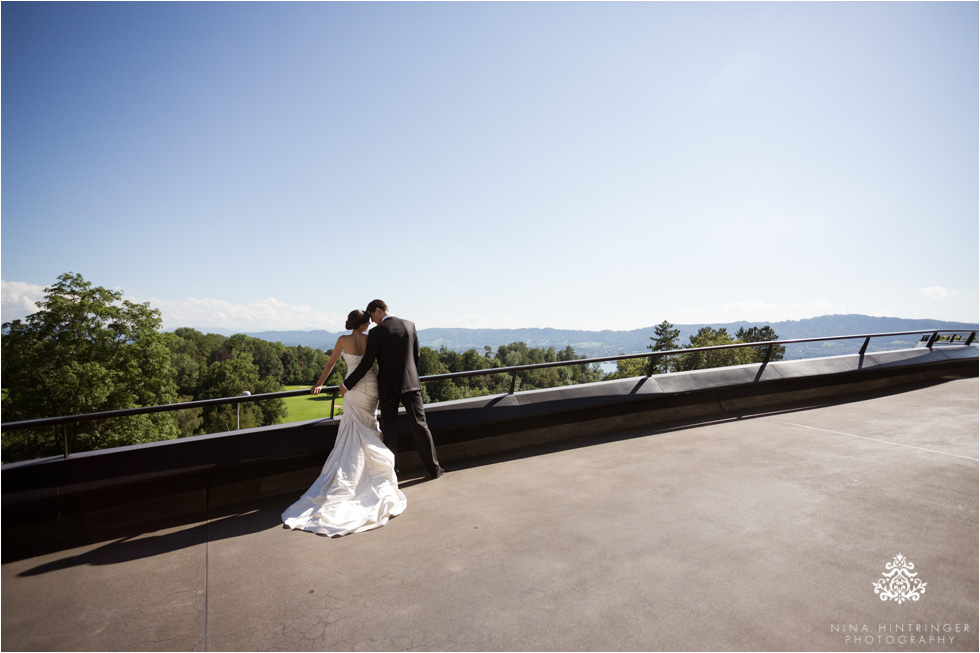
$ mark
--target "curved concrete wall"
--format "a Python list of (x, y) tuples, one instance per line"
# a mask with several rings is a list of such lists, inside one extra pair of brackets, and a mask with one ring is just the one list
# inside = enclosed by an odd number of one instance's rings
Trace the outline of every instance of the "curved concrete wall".
[[(71, 455), (3, 466), (3, 557), (66, 541), (99, 536), (114, 528), (133, 529), (141, 519), (191, 521), (260, 496), (303, 491), (316, 476), (335, 439), (337, 421), (315, 420)], [(959, 346), (789, 361), (661, 375), (432, 404), (425, 409), (443, 462), (500, 450), (634, 426), (721, 416), (939, 378), (978, 375), (978, 348)], [(399, 469), (410, 470), (415, 460), (406, 422), (399, 421)]]

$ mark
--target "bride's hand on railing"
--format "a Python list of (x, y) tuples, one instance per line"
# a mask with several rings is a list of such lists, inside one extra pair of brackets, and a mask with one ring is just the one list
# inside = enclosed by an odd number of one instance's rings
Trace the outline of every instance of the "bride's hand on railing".
[(311, 388), (311, 394), (314, 395), (318, 395), (322, 389), (322, 385), (316, 385)]

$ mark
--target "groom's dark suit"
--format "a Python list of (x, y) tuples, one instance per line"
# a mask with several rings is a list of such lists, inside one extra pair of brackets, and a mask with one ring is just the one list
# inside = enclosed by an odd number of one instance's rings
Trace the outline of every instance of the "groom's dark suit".
[(441, 476), (442, 470), (439, 465), (434, 444), (426, 422), (417, 370), (420, 348), (415, 326), (412, 322), (388, 315), (382, 322), (369, 331), (364, 355), (358, 367), (344, 380), (343, 385), (350, 391), (374, 363), (378, 362), (378, 383), (381, 415), (380, 424), (386, 445), (397, 454), (397, 415), (399, 400), (404, 404), (416, 445), (423, 463), (432, 477)]

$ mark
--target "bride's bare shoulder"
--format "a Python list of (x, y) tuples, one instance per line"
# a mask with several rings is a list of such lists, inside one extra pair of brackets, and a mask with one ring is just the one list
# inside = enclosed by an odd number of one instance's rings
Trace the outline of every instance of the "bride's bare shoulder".
[(348, 336), (351, 340), (350, 347), (347, 351), (352, 354), (357, 355), (363, 355), (366, 350), (367, 336), (362, 333), (355, 333)]
[(349, 334), (339, 336), (335, 346), (338, 350), (339, 349), (347, 351), (353, 343), (352, 340), (353, 336)]
[(364, 334), (356, 333), (343, 335), (339, 337), (335, 346), (338, 351), (342, 351), (349, 355), (363, 355), (366, 349), (366, 344), (367, 338)]

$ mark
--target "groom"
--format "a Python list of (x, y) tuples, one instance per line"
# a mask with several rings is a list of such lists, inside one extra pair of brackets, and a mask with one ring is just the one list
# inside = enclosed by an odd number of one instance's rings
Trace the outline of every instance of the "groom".
[(382, 300), (376, 299), (368, 304), (366, 311), (377, 326), (368, 332), (366, 350), (358, 367), (348, 376), (339, 388), (342, 395), (355, 386), (377, 359), (378, 365), (378, 382), (380, 405), (380, 424), (386, 445), (397, 455), (397, 416), (399, 401), (405, 406), (414, 439), (422, 461), (432, 479), (439, 478), (444, 472), (438, 462), (434, 443), (426, 422), (417, 370), (420, 348), (415, 326), (412, 322), (389, 315), (387, 305)]

